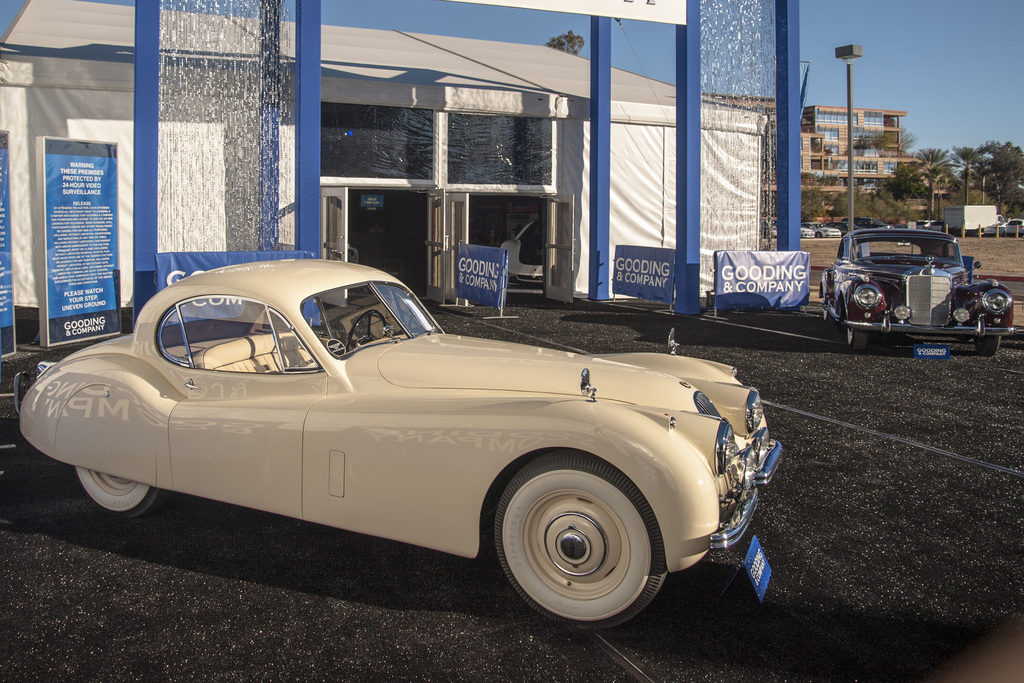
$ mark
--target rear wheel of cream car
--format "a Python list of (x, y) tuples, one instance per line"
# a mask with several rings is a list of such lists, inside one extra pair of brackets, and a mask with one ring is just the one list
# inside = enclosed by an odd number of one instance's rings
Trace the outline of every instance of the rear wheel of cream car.
[(122, 478), (108, 475), (77, 466), (78, 477), (87, 495), (99, 506), (111, 512), (129, 517), (139, 516), (152, 509), (161, 497), (161, 491), (154, 487)]
[(563, 452), (546, 455), (527, 466), (511, 480), (500, 500), (495, 519), (495, 543), (500, 563), (513, 586), (533, 607), (550, 616), (594, 626), (609, 626), (623, 622), (642, 610), (657, 595), (666, 574), (663, 544), (655, 516), (644, 497), (626, 476), (607, 464), (584, 454)]

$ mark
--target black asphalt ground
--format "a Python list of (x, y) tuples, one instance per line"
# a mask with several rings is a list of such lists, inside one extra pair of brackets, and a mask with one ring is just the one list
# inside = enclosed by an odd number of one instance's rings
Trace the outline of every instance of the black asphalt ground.
[[(520, 601), (491, 555), (468, 560), (180, 494), (152, 515), (126, 520), (104, 513), (85, 499), (72, 470), (41, 455), (20, 438), (10, 397), (0, 399), (0, 673), (4, 680), (100, 680), (693, 681), (883, 681), (929, 679), (958, 664), (961, 680), (992, 680), (986, 646), (1024, 672), (1019, 615), (1024, 609), (1024, 423), (1021, 419), (1024, 339), (1009, 339), (994, 359), (975, 357), (972, 345), (953, 342), (952, 360), (914, 360), (906, 337), (855, 355), (846, 350), (839, 330), (822, 322), (819, 308), (802, 313), (750, 312), (686, 317), (666, 314), (647, 304), (579, 302), (565, 306), (529, 296), (513, 299), (502, 320), (490, 308), (433, 309), (445, 331), (591, 352), (662, 351), (671, 326), (684, 353), (736, 365), (742, 380), (761, 388), (773, 436), (785, 443), (784, 459), (746, 536), (736, 548), (711, 554), (695, 567), (672, 576), (647, 610), (621, 627), (595, 632), (547, 621)], [(3, 361), (0, 391), (10, 392), (14, 371), (70, 352), (31, 345), (34, 310), (19, 309), (19, 353)], [(763, 605), (736, 567), (756, 533), (774, 570)]]

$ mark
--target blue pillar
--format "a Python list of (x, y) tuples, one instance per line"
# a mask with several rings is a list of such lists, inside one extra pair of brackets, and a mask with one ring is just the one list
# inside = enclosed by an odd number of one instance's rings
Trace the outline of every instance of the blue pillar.
[(295, 249), (310, 251), (317, 255), (321, 254), (320, 222), (321, 76), (321, 0), (297, 0), (297, 69), (296, 116), (297, 120), (296, 143), (296, 214), (295, 218), (296, 240)]
[(259, 9), (260, 33), (259, 111), (260, 119), (259, 145), (260, 159), (260, 174), (259, 181), (260, 203), (259, 221), (260, 250), (271, 250), (276, 246), (279, 236), (280, 192), (280, 134), (282, 81), (280, 28), (281, 24), (281, 0), (261, 0)]
[(610, 299), (610, 239), (609, 234), (610, 190), (611, 74), (611, 19), (607, 17), (591, 17), (591, 37), (590, 147), (589, 205), (590, 219), (589, 277), (588, 299), (596, 300)]
[(135, 12), (134, 122), (133, 255), (134, 265), (133, 294), (133, 313), (136, 320), (141, 307), (156, 293), (156, 275), (155, 260), (158, 244), (158, 192), (159, 60), (159, 42), (160, 2), (137, 2)]
[(781, 251), (800, 251), (801, 186), (801, 147), (800, 124), (802, 116), (800, 91), (799, 24), (799, 0), (776, 0), (776, 74), (777, 132), (777, 249)]
[(676, 94), (677, 100), (676, 123), (677, 160), (676, 169), (676, 297), (674, 311), (683, 314), (700, 314), (700, 212), (701, 154), (700, 108), (701, 104), (700, 0), (687, 0), (687, 24), (676, 26)]

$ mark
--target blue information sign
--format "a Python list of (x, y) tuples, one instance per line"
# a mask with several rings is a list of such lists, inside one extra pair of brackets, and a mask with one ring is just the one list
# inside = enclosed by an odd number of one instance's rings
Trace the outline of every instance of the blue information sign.
[(9, 188), (9, 134), (5, 131), (0, 131), (0, 356), (15, 352), (13, 289), (11, 247), (10, 239)]
[(507, 249), (459, 243), (456, 276), (456, 296), (481, 305), (490, 306), (500, 310), (504, 309), (508, 280), (508, 254)]
[(115, 144), (54, 139), (46, 139), (44, 144), (45, 226), (47, 291), (45, 313), (41, 326), (45, 346), (120, 333), (120, 276), (118, 259), (117, 148)]
[(613, 277), (615, 294), (671, 304), (673, 300), (674, 282), (675, 250), (664, 248), (617, 245), (615, 252)]
[(810, 292), (810, 265), (808, 252), (750, 251), (716, 251), (715, 256), (715, 309), (762, 310), (766, 309), (793, 310), (807, 305)]
[(752, 540), (749, 550), (744, 561), (744, 565), (760, 601), (763, 602), (771, 576), (772, 571), (756, 534)]
[(247, 251), (243, 252), (173, 252), (156, 254), (157, 291), (186, 276), (225, 266), (260, 261), (302, 258), (309, 259), (316, 258), (312, 252), (304, 251)]

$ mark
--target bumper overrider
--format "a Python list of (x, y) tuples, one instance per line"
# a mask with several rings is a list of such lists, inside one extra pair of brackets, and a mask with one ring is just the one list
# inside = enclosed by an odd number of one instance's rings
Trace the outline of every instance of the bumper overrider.
[(782, 450), (782, 444), (769, 438), (767, 427), (763, 427), (755, 433), (750, 445), (738, 453), (740, 459), (749, 464), (739, 486), (739, 490), (733, 504), (723, 508), (727, 513), (721, 521), (720, 530), (710, 536), (710, 546), (714, 549), (722, 549), (730, 547), (741, 539), (750, 523), (758, 505), (758, 486), (769, 484), (780, 462)]

